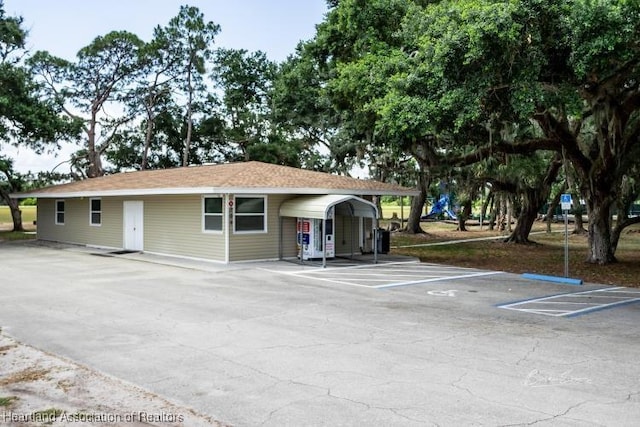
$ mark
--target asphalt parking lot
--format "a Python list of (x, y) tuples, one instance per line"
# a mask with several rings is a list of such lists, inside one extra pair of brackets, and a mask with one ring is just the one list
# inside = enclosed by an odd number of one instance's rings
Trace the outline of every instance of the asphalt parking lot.
[[(638, 290), (592, 284), (573, 286), (531, 281), (512, 274), (406, 262), (321, 268), (282, 262), (224, 265), (184, 262), (143, 255), (123, 256), (94, 256), (90, 249), (15, 243), (0, 245), (0, 327), (21, 341), (130, 382), (231, 425), (245, 426), (264, 425), (600, 425), (635, 426), (640, 418), (640, 308)], [(548, 310), (570, 311), (575, 315), (550, 315)]]

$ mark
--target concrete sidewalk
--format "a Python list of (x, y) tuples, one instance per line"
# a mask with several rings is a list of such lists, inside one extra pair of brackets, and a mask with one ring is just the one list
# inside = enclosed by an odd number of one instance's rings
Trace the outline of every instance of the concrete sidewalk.
[[(1, 244), (0, 326), (17, 339), (138, 385), (228, 424), (241, 426), (358, 425), (602, 425), (635, 426), (640, 418), (640, 365), (635, 362), (640, 351), (640, 305), (630, 305), (570, 319), (541, 316), (496, 308), (498, 304), (572, 291), (566, 286), (528, 281), (514, 275), (504, 274), (428, 283), (382, 290), (341, 285), (279, 272), (298, 265), (287, 263), (236, 264), (200, 269), (92, 255), (86, 251), (41, 247), (28, 244)], [(602, 287), (594, 285), (580, 288), (586, 290)]]

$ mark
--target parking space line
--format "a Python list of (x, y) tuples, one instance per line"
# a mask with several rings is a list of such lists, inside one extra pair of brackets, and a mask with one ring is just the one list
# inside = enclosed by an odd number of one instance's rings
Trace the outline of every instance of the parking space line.
[[(633, 303), (640, 302), (640, 291), (633, 290), (623, 287), (616, 287), (612, 288), (603, 288), (581, 292), (561, 294), (504, 304), (498, 306), (499, 308), (558, 317), (574, 317), (579, 315), (614, 307)], [(599, 302), (571, 301), (570, 299), (575, 299), (579, 300), (585, 298), (597, 298)], [(566, 309), (553, 309), (541, 308), (545, 306), (554, 305), (560, 306), (564, 305)], [(609, 295), (610, 293), (617, 294), (627, 294), (627, 296)], [(583, 306), (583, 308), (578, 308), (574, 306)], [(542, 306), (536, 309), (536, 305)], [(568, 301), (560, 299), (569, 299)]]
[(388, 285), (381, 285), (374, 287), (377, 289), (383, 289), (421, 284), (425, 283), (451, 280), (485, 276), (492, 275), (501, 274), (501, 272), (496, 272), (493, 271), (489, 272), (484, 272), (471, 274), (452, 276), (437, 277), (429, 279), (387, 284)]
[(383, 289), (430, 283), (450, 280), (461, 279), (493, 275), (502, 273), (495, 271), (484, 271), (463, 267), (446, 266), (435, 264), (423, 264), (418, 261), (402, 261), (396, 262), (383, 263), (372, 265), (342, 265), (326, 268), (301, 269), (294, 271), (276, 271), (279, 273), (306, 279), (319, 280), (342, 285), (362, 287), (373, 289)]

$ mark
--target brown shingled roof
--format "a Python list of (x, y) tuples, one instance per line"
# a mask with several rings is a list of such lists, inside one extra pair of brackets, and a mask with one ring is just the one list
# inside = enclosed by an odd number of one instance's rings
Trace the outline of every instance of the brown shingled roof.
[(16, 195), (18, 197), (71, 197), (109, 195), (214, 193), (232, 192), (237, 193), (259, 192), (266, 193), (319, 194), (390, 195), (415, 195), (417, 191), (402, 186), (369, 180), (364, 180), (254, 161), (249, 162), (196, 166), (122, 173), (53, 186)]

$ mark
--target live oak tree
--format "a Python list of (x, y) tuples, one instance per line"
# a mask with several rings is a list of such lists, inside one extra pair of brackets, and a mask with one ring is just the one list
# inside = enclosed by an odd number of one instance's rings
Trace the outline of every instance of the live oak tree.
[[(412, 153), (421, 166), (422, 178), (449, 162), (481, 160), (492, 153), (531, 155), (539, 150), (555, 151), (568, 160), (576, 171), (582, 195), (586, 199), (589, 221), (589, 262), (604, 263), (615, 261), (611, 236), (611, 208), (621, 193), (620, 189), (638, 160), (639, 109), (638, 44), (640, 3), (611, 0), (594, 2), (585, 0), (453, 1), (374, 1), (342, 0), (331, 4), (332, 8), (313, 41), (319, 70), (324, 71), (326, 94), (341, 117), (340, 129), (350, 129), (352, 139), (366, 146), (393, 146)], [(485, 128), (498, 135), (508, 126), (529, 126), (533, 124), (537, 131), (509, 141), (490, 142)], [(548, 186), (556, 164), (555, 159), (551, 165), (538, 184)]]
[(576, 170), (583, 196), (586, 200), (589, 220), (589, 263), (606, 263), (615, 261), (611, 237), (611, 208), (618, 196), (620, 185), (638, 160), (640, 99), (638, 73), (639, 56), (638, 43), (640, 6), (637, 2), (565, 0), (541, 2), (533, 0), (512, 1), (437, 1), (419, 9), (407, 23), (406, 28), (418, 35), (415, 44), (407, 48), (407, 56), (425, 66), (405, 74), (404, 84), (409, 85), (415, 80), (414, 92), (438, 107), (436, 117), (449, 116), (451, 131), (485, 122), (500, 131), (504, 123), (535, 123), (541, 135), (488, 146), (480, 131), (466, 143), (475, 150), (477, 158), (490, 152), (530, 153), (538, 149), (553, 150), (564, 154)]
[[(304, 51), (312, 60), (311, 66), (301, 61), (309, 70), (315, 72), (320, 81), (319, 106), (328, 105), (330, 113), (334, 118), (335, 134), (343, 137), (333, 140), (332, 152), (343, 152), (345, 159), (351, 159), (350, 166), (366, 160), (374, 174), (379, 178), (397, 175), (401, 164), (417, 165), (418, 170), (404, 169), (407, 175), (417, 179), (421, 193), (413, 201), (408, 223), (410, 230), (421, 231), (419, 219), (431, 179), (429, 169), (433, 149), (430, 144), (436, 139), (422, 132), (418, 136), (410, 130), (405, 131), (391, 119), (382, 124), (380, 110), (386, 108), (381, 102), (389, 92), (391, 83), (388, 78), (405, 64), (402, 56), (403, 40), (398, 30), (411, 5), (412, 1), (373, 1), (345, 0), (329, 4), (332, 8), (323, 23), (318, 26), (315, 38), (304, 46)], [(397, 169), (391, 173), (380, 173), (380, 165), (389, 165)], [(411, 154), (415, 162), (408, 163), (402, 159)], [(399, 160), (389, 163), (387, 154), (391, 154)], [(407, 108), (415, 108), (414, 103)]]
[[(556, 150), (562, 152), (571, 163), (577, 174), (582, 194), (586, 201), (589, 221), (589, 245), (588, 262), (604, 264), (615, 261), (614, 248), (611, 238), (611, 208), (621, 194), (620, 188), (629, 173), (639, 161), (640, 111), (640, 97), (638, 76), (640, 57), (637, 41), (640, 28), (640, 6), (637, 2), (611, 1), (594, 2), (577, 0), (547, 2), (543, 4), (522, 1), (518, 13), (513, 14), (512, 28), (519, 28), (517, 40), (512, 44), (511, 54), (520, 65), (524, 78), (503, 75), (501, 81), (493, 81), (491, 97), (508, 99), (508, 106), (525, 114), (537, 123), (547, 140), (553, 142)], [(525, 20), (532, 15), (536, 18), (533, 22)], [(502, 62), (499, 66), (506, 67), (508, 63)], [(528, 145), (540, 143), (540, 139)]]

